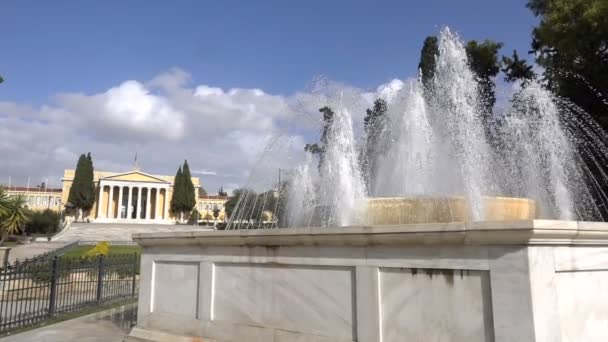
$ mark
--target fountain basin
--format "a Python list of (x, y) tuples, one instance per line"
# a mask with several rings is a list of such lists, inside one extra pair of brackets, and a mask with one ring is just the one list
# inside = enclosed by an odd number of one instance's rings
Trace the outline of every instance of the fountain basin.
[(215, 341), (282, 342), (377, 342), (426, 341), (430, 342), (575, 341), (603, 342), (608, 334), (608, 238), (608, 224), (595, 222), (529, 220), (492, 222), (419, 224), (404, 225), (177, 232), (134, 234), (133, 239), (142, 246), (140, 286), (137, 323), (125, 341), (142, 342), (211, 340)]
[[(465, 197), (384, 197), (382, 198), (372, 198), (368, 200), (365, 220), (371, 225), (410, 224), (417, 223), (472, 222), (470, 205)], [(501, 197), (493, 197), (487, 196), (483, 198), (484, 221), (506, 221), (535, 219), (537, 213), (535, 201), (527, 198)]]

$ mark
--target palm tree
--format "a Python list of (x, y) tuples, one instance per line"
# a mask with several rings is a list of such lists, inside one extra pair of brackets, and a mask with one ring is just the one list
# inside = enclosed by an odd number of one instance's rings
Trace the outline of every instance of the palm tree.
[(7, 192), (4, 188), (0, 188), (0, 245), (4, 243), (9, 234), (14, 234), (24, 230), (25, 224), (30, 220), (26, 214), (25, 204), (26, 202), (25, 198), (21, 195), (13, 196), (9, 196)]
[(9, 214), (10, 196), (9, 198), (8, 193), (5, 188), (0, 187), (0, 223), (2, 219), (3, 218)]

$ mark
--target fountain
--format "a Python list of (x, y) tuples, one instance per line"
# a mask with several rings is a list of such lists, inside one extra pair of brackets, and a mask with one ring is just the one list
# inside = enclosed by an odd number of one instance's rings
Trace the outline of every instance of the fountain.
[[(602, 184), (608, 184), (608, 146), (605, 132), (587, 115), (534, 82), (518, 92), (490, 132), (482, 113), (475, 79), (468, 66), (461, 40), (447, 28), (441, 32), (434, 76), (426, 85), (417, 79), (403, 82), (386, 94), (388, 110), (374, 142), (380, 145), (364, 172), (360, 151), (367, 147), (357, 142), (356, 112), (345, 90), (323, 98), (323, 104), (336, 110), (323, 129), (323, 146), (314, 149), (318, 154), (307, 154), (275, 191), (258, 192), (276, 187), (272, 156), (289, 144), (283, 138), (272, 140), (256, 165), (225, 231), (136, 234), (132, 237), (143, 248), (137, 324), (125, 341), (186, 341), (207, 339), (221, 341), (341, 341), (345, 342), (452, 341), (496, 342), (511, 341), (605, 341), (608, 333), (608, 224), (600, 222), (608, 203)], [(262, 214), (272, 213), (272, 229), (263, 229)]]
[[(324, 226), (373, 225), (436, 222), (459, 222), (527, 219), (553, 215), (560, 218), (571, 218), (571, 200), (563, 183), (564, 174), (550, 174), (552, 181), (548, 187), (538, 181), (528, 184), (529, 191), (515, 192), (508, 188), (521, 185), (520, 179), (509, 179), (504, 193), (498, 187), (495, 174), (497, 156), (487, 142), (482, 122), (476, 81), (467, 64), (466, 52), (461, 42), (448, 28), (440, 35), (438, 56), (432, 83), (425, 88), (419, 80), (410, 81), (390, 96), (386, 122), (382, 128), (380, 143), (384, 146), (384, 152), (374, 157), (376, 167), (370, 176), (367, 195), (358, 167), (358, 154), (349, 112), (341, 102), (337, 103), (338, 112), (330, 130), (326, 154), (318, 174), (311, 175), (310, 159), (304, 172), (298, 172), (294, 178), (289, 207), (298, 202), (297, 211), (288, 213), (288, 226), (293, 227), (309, 222)], [(540, 105), (542, 112), (538, 115), (553, 125), (540, 124), (536, 129), (535, 141), (521, 140), (521, 134), (513, 134), (518, 128), (514, 122), (517, 115), (525, 121), (526, 110), (513, 110), (508, 122), (503, 126), (505, 147), (509, 144), (535, 144), (553, 157), (552, 163), (566, 163), (571, 150), (567, 140), (555, 138), (549, 134), (556, 133), (563, 137), (552, 109)], [(530, 155), (513, 153), (509, 160), (514, 169), (529, 161)], [(557, 196), (556, 206), (537, 208), (537, 201), (544, 202), (549, 196)], [(314, 206), (332, 207), (327, 218), (312, 217), (318, 212)], [(528, 178), (535, 177), (537, 164), (525, 168)], [(304, 191), (313, 197), (303, 204), (299, 197)], [(542, 98), (545, 94), (528, 95), (530, 89), (520, 97)], [(297, 188), (305, 183), (307, 188)], [(526, 194), (521, 197), (510, 194)]]

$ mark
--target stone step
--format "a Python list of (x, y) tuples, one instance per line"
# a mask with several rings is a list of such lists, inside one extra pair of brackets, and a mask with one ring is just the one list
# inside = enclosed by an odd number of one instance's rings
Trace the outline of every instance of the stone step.
[(65, 230), (53, 237), (51, 241), (132, 241), (131, 236), (135, 233), (150, 233), (211, 230), (209, 227), (185, 225), (144, 224), (121, 224), (109, 223), (105, 224), (101, 223), (74, 223)]

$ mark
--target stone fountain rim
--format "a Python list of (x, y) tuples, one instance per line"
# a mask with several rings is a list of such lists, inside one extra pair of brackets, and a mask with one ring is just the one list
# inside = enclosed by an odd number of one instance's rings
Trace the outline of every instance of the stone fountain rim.
[(159, 245), (194, 246), (245, 246), (249, 247), (262, 246), (360, 246), (441, 245), (608, 245), (608, 223), (599, 222), (545, 220), (519, 220), (517, 221), (488, 221), (465, 223), (461, 222), (366, 226), (316, 228), (259, 229), (241, 230), (146, 233), (133, 234), (133, 240), (144, 247)]
[[(369, 197), (365, 199), (369, 201), (396, 200), (462, 200), (466, 201), (468, 199), (464, 196), (455, 195), (451, 196), (436, 196), (421, 195), (417, 196), (400, 196), (378, 197)], [(503, 200), (515, 202), (520, 202), (535, 203), (534, 199), (523, 197), (494, 196), (484, 195), (481, 199), (488, 200)]]

